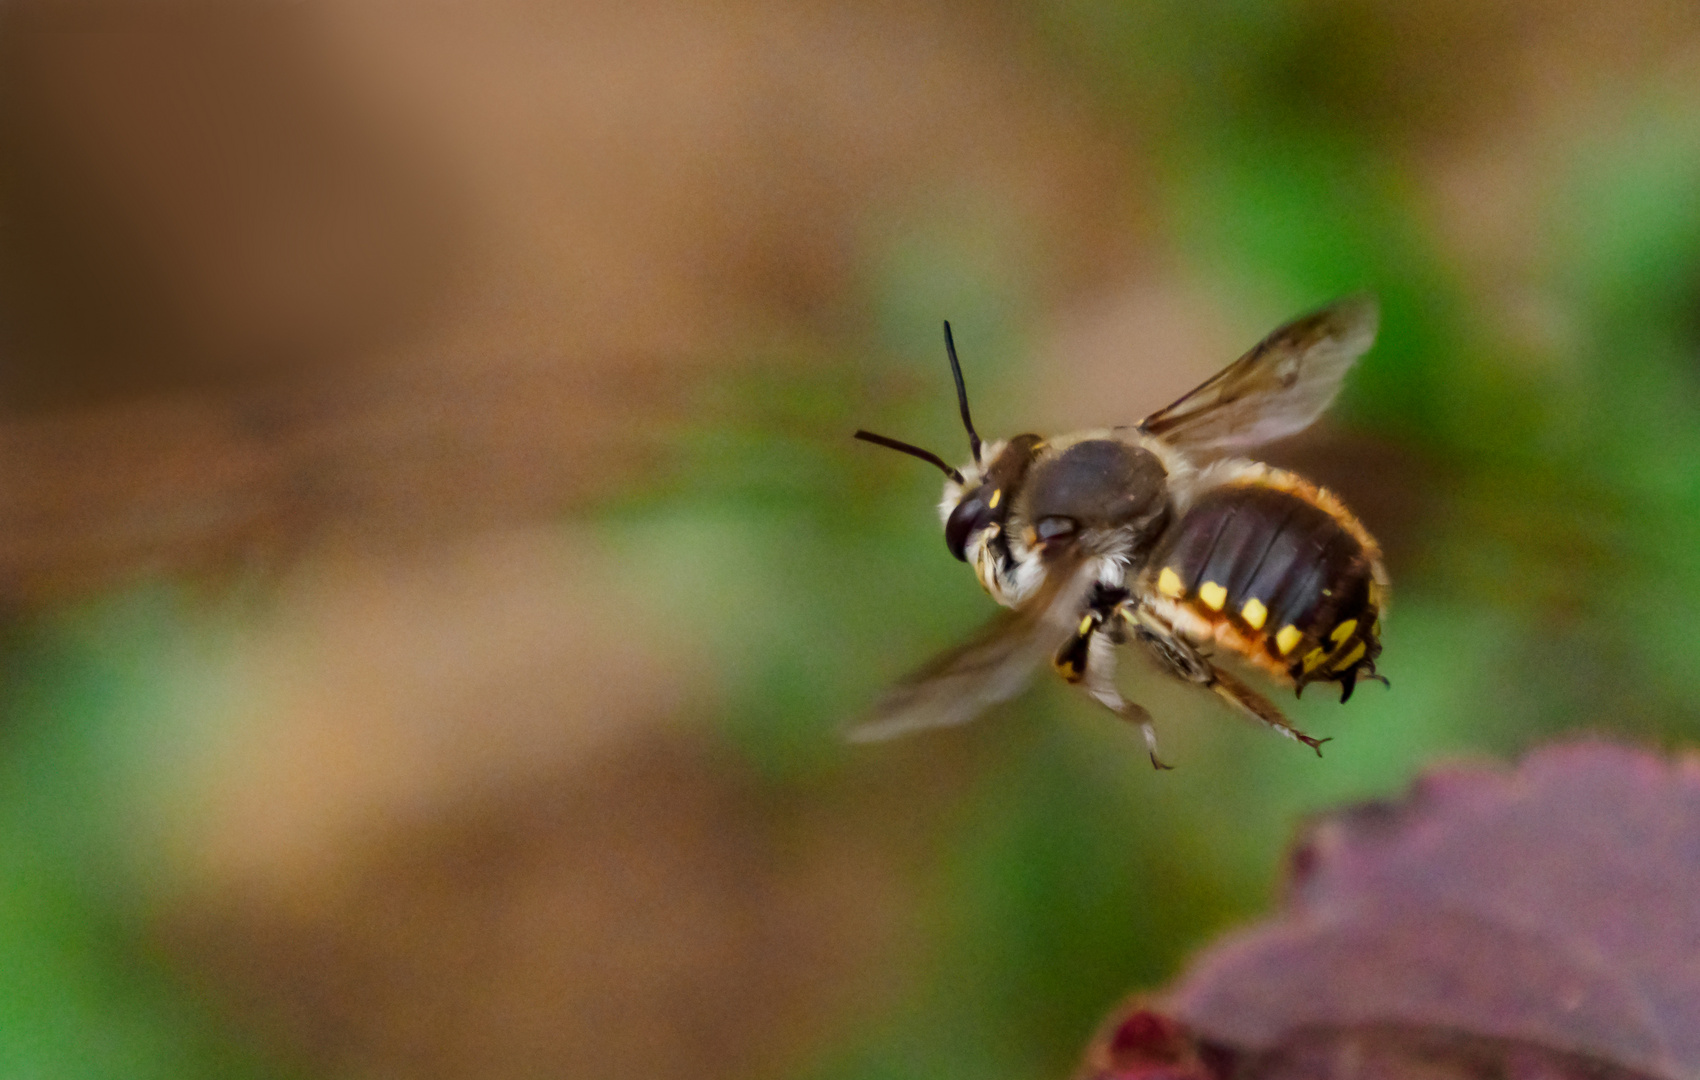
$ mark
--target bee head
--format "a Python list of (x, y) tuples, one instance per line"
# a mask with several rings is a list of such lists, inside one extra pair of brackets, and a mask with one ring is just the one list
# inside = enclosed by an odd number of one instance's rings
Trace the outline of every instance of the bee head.
[(944, 523), (946, 544), (952, 555), (960, 561), (967, 562), (966, 548), (970, 538), (982, 530), (993, 526), (1002, 501), (1002, 491), (996, 491), (989, 494), (983, 482), (970, 489), (954, 482), (947, 486), (945, 496)]
[(1005, 441), (999, 441), (983, 446), (984, 463), (966, 467), (960, 480), (953, 477), (946, 485), (940, 512), (944, 524), (947, 547), (958, 560), (968, 561), (968, 549), (985, 530), (995, 530), (994, 537), (1003, 530), (1029, 467), (1043, 442), (1038, 435), (1024, 434)]
[(984, 530), (1003, 526), (1015, 489), (1041, 441), (1038, 436), (1026, 435), (985, 446), (972, 423), (964, 382), (949, 322), (944, 323), (945, 340), (963, 425), (969, 438), (972, 460), (961, 471), (951, 466), (938, 455), (914, 445), (859, 429), (856, 438), (902, 452), (933, 464), (947, 475), (941, 514), (944, 520), (946, 545), (956, 559), (966, 562), (969, 545)]

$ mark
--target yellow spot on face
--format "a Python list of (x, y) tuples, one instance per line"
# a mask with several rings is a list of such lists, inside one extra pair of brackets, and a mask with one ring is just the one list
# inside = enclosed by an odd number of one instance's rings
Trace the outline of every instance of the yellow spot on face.
[(1303, 636), (1296, 626), (1289, 624), (1280, 630), (1276, 636), (1276, 644), (1279, 651), (1282, 655), (1289, 653), (1299, 644)]
[(1261, 629), (1267, 617), (1267, 610), (1265, 606), (1260, 600), (1254, 598), (1247, 601), (1243, 607), (1241, 613), (1246, 623), (1254, 629)]
[(1177, 573), (1171, 568), (1165, 567), (1161, 572), (1158, 579), (1157, 586), (1159, 593), (1167, 597), (1178, 599), (1184, 596), (1186, 590), (1185, 585)]
[(1307, 653), (1303, 659), (1303, 671), (1309, 674), (1326, 659), (1328, 654), (1324, 648), (1318, 647)]
[(1329, 640), (1336, 645), (1341, 643), (1348, 639), (1356, 629), (1358, 624), (1356, 619), (1349, 619), (1335, 627), (1331, 633)]
[(1222, 610), (1228, 593), (1224, 586), (1207, 580), (1199, 589), (1199, 597), (1206, 606), (1214, 611)]
[(1002, 492), (1001, 489), (995, 489), (988, 502), (988, 508), (995, 510), (1000, 504)]
[(1336, 670), (1343, 670), (1349, 667), (1360, 659), (1366, 651), (1366, 644), (1359, 640), (1348, 653), (1334, 661), (1330, 666)]
[(1082, 618), (1077, 634), (1080, 636), (1085, 636), (1091, 631), (1093, 624), (1093, 616), (1089, 614)]

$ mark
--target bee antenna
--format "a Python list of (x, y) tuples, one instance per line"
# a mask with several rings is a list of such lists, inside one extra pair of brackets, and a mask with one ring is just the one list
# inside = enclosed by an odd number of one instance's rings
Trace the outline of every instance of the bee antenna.
[(904, 453), (930, 463), (937, 467), (958, 484), (964, 484), (964, 478), (958, 470), (951, 466), (936, 454), (911, 444), (863, 430), (858, 430), (855, 434), (855, 438)]
[(943, 324), (948, 357), (954, 379), (962, 420), (968, 435), (974, 460), (977, 465), (981, 463), (981, 450), (982, 442), (975, 429), (971, 418), (965, 386), (954, 342), (950, 324), (947, 319)]

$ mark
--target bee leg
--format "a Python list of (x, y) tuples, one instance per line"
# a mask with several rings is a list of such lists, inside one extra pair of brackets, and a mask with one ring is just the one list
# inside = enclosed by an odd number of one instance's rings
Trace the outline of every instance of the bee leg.
[(1139, 727), (1145, 739), (1153, 768), (1160, 770), (1172, 769), (1158, 758), (1156, 734), (1150, 715), (1144, 708), (1123, 698), (1114, 685), (1116, 633), (1111, 634), (1105, 626), (1105, 613), (1097, 608), (1085, 613), (1076, 631), (1058, 650), (1053, 660), (1054, 667), (1066, 681), (1083, 685), (1088, 694), (1122, 719)]
[(1052, 661), (1054, 669), (1067, 682), (1077, 684), (1086, 678), (1091, 654), (1091, 646), (1102, 624), (1102, 617), (1095, 611), (1088, 611), (1083, 616), (1073, 635), (1057, 650)]
[(1194, 646), (1171, 631), (1143, 609), (1125, 610), (1121, 615), (1133, 630), (1136, 637), (1177, 677), (1212, 691), (1238, 710), (1267, 725), (1283, 735), (1308, 746), (1321, 756), (1320, 746), (1329, 739), (1316, 739), (1296, 728), (1272, 702), (1230, 673), (1217, 667)]
[(1154, 769), (1164, 771), (1174, 768), (1160, 760), (1154, 723), (1148, 711), (1141, 706), (1122, 697), (1114, 684), (1115, 656), (1115, 642), (1106, 634), (1099, 633), (1091, 637), (1088, 648), (1089, 654), (1084, 673), (1085, 688), (1092, 697), (1125, 721), (1138, 726), (1147, 745), (1149, 758)]
[(1278, 732), (1311, 748), (1320, 758), (1322, 744), (1331, 740), (1312, 737), (1296, 728), (1273, 703), (1229, 673), (1216, 668), (1209, 688), (1238, 709), (1273, 728)]

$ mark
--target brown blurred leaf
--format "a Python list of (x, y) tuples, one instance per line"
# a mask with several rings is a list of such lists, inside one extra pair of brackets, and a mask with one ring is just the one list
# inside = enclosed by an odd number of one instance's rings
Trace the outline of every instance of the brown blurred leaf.
[(497, 0), (475, 5), (274, 0), (236, 6), (193, 0), (23, 0), (0, 8), (0, 352), (0, 601), (35, 606), (153, 574), (273, 567), (328, 539), (361, 549), (429, 543), (550, 517), (652, 477), (686, 402), (698, 421), (705, 379), (757, 356), (797, 363), (867, 351), (872, 324), (858, 280), (914, 219), (984, 202), (1041, 264), (1043, 289), (1066, 296), (1127, 241), (1127, 154), (1042, 66), (1012, 65), (1020, 28), (992, 9), (776, 3), (627, 5), (607, 0)]
[(176, 911), (167, 938), (173, 954), (199, 973), (247, 1025), (329, 1074), (429, 1078), (747, 1076), (810, 1048), (860, 996), (891, 948), (895, 906), (889, 869), (850, 836), (792, 800), (776, 806), (758, 785), (729, 772), (705, 741), (645, 733), (526, 789), (457, 808), (437, 821), (393, 827), (371, 837), (365, 857), (340, 885), (303, 902), (300, 896), (228, 893)]
[(139, 392), (168, 385), (339, 365), (376, 344), (414, 339), (450, 279), (461, 208), (450, 194), (443, 159), (378, 102), (354, 67), (341, 59), (308, 5), (268, 0), (233, 5), (195, 1), (19, 0), (0, 8), (0, 250), (0, 300), (20, 353), (0, 373), (6, 411)]
[(480, 540), (409, 561), (351, 560), (337, 572), (291, 576), (280, 610), (211, 658), (195, 653), (164, 673), (195, 733), (146, 786), (158, 799), (137, 820), (135, 843), (163, 882), (158, 918), (164, 951), (247, 1029), (316, 1074), (429, 1078), (749, 1076), (812, 1049), (849, 1013), (878, 997), (913, 904), (896, 862), (856, 809), (891, 804), (883, 776), (785, 787), (762, 781), (692, 720), (715, 710), (712, 671), (699, 641), (680, 633), (661, 592), (592, 535), (541, 530)]
[(1537, 751), (1512, 772), (1462, 767), (1430, 773), (1401, 804), (1370, 804), (1326, 817), (1309, 830), (1292, 855), (1287, 908), (1279, 918), (1214, 947), (1166, 998), (1165, 1011), (1194, 1030), (1220, 1075), (1271, 1077), (1607, 1076), (1636, 1074), (1686, 1080), (1700, 1072), (1700, 770), (1691, 758), (1672, 765), (1641, 751), (1590, 741)]

